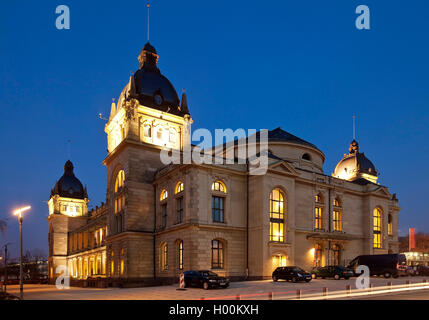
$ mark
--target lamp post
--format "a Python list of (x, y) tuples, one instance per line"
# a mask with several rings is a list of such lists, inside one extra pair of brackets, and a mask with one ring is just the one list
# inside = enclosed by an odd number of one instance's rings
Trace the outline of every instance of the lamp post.
[(31, 209), (31, 206), (27, 206), (18, 209), (14, 211), (14, 215), (17, 215), (18, 217), (19, 222), (20, 226), (20, 298), (22, 301), (23, 297), (23, 249), (22, 232), (23, 212), (27, 211), (27, 210)]

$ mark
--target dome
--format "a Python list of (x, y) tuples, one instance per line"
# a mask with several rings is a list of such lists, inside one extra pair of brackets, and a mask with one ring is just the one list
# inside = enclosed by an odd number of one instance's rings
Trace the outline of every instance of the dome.
[(64, 173), (62, 177), (58, 180), (54, 187), (51, 191), (51, 196), (58, 195), (62, 197), (72, 198), (77, 199), (83, 199), (87, 198), (87, 192), (86, 187), (84, 188), (82, 184), (78, 178), (76, 178), (73, 172), (74, 167), (71, 161), (69, 159), (64, 166)]
[(186, 110), (182, 110), (180, 107), (180, 102), (176, 90), (168, 79), (162, 75), (157, 65), (157, 61), (159, 57), (155, 48), (148, 42), (144, 47), (141, 52), (138, 59), (139, 59), (140, 66), (139, 70), (134, 73), (134, 89), (133, 95), (142, 105), (162, 111), (182, 116), (187, 113)]
[(377, 179), (378, 173), (373, 163), (366, 157), (364, 153), (359, 152), (359, 144), (354, 140), (350, 143), (349, 154), (345, 155), (341, 161), (337, 165), (333, 174), (333, 176), (342, 179), (350, 181), (361, 181), (362, 178), (370, 182), (376, 183)]

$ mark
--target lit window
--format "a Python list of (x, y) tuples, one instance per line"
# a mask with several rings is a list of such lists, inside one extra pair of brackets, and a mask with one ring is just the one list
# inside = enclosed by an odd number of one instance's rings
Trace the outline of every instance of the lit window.
[(160, 200), (162, 201), (167, 199), (168, 197), (168, 193), (166, 189), (164, 189), (161, 191)]
[(176, 141), (176, 130), (171, 128), (169, 131), (169, 141), (173, 143), (177, 142)]
[(337, 198), (336, 197), (333, 201), (334, 208), (333, 213), (333, 230), (336, 231), (342, 231), (342, 216), (341, 203), (339, 199)]
[(336, 197), (333, 201), (333, 205), (336, 207), (341, 207), (341, 203), (339, 199), (337, 198)]
[(286, 260), (287, 260), (285, 255), (279, 254), (277, 255), (273, 255), (272, 258), (273, 269), (276, 269), (278, 267), (285, 267), (286, 265)]
[[(115, 214), (121, 213), (125, 206), (125, 196), (124, 192), (125, 174), (124, 170), (120, 170), (117, 176), (115, 181), (114, 196), (114, 210)], [(116, 222), (117, 232), (121, 232), (122, 230), (122, 217), (118, 216), (114, 219), (118, 220)]]
[(318, 230), (322, 230), (323, 229), (322, 218), (322, 208), (320, 207), (315, 207), (315, 219), (314, 228)]
[(284, 223), (285, 201), (285, 197), (283, 191), (278, 188), (274, 188), (270, 194), (270, 241), (280, 242), (284, 242)]
[(144, 136), (148, 138), (152, 137), (151, 136), (151, 126), (149, 124), (145, 124), (144, 127)]
[(120, 275), (123, 275), (124, 273), (124, 249), (121, 249), (121, 253), (120, 268)]
[(183, 191), (184, 190), (184, 186), (183, 182), (179, 181), (176, 186), (175, 190), (175, 194), (177, 194)]
[(168, 268), (168, 247), (166, 243), (162, 243), (164, 244), (161, 244), (161, 270), (167, 270)]
[(227, 192), (226, 186), (225, 185), (222, 181), (218, 180), (214, 182), (213, 181), (212, 187), (212, 191), (217, 191), (225, 193)]
[(224, 198), (222, 197), (212, 196), (212, 216), (213, 222), (218, 222), (223, 223), (224, 221)]
[(224, 252), (223, 243), (219, 240), (212, 240), (212, 269), (223, 269), (224, 265)]
[(381, 230), (382, 232), (381, 222), (382, 216), (382, 212), (380, 208), (375, 208), (373, 212), (373, 231), (374, 243), (373, 241), (374, 248), (381, 248), (382, 246), (381, 235), (382, 237)]
[(318, 203), (323, 203), (323, 198), (320, 194), (316, 194), (318, 195), (315, 195), (315, 202)]
[(334, 210), (333, 213), (333, 230), (336, 231), (342, 231), (342, 212), (339, 210)]
[(181, 271), (182, 270), (184, 269), (183, 260), (183, 241), (181, 240), (179, 240), (178, 245), (178, 267)]

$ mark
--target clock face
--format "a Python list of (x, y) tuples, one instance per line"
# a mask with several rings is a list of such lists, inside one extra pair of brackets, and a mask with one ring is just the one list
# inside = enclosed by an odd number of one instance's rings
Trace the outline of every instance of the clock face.
[(161, 105), (162, 101), (162, 97), (161, 96), (157, 94), (157, 95), (154, 96), (155, 103), (158, 105)]

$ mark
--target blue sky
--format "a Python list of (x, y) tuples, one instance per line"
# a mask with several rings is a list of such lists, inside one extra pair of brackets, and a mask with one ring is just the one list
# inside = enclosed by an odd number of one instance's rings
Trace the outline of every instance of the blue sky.
[[(186, 87), (190, 110), (195, 122), (193, 128), (282, 128), (317, 145), (326, 154), (325, 173), (330, 174), (347, 149), (352, 137), (352, 114), (357, 115), (357, 136), (361, 149), (373, 162), (380, 173), (379, 181), (400, 198), (400, 232), (406, 234), (408, 227), (416, 227), (418, 231), (429, 231), (429, 221), (426, 204), (429, 146), (428, 142), (429, 98), (428, 82), (429, 64), (428, 18), (429, 3), (425, 1), (259, 1), (197, 1), (153, 1), (151, 9), (151, 42), (160, 53), (159, 66), (179, 92)], [(0, 236), (0, 244), (9, 240), (14, 255), (18, 248), (18, 226), (11, 212), (15, 206), (26, 203), (34, 207), (24, 220), (24, 248), (47, 248), (47, 206), (50, 190), (63, 172), (63, 166), (67, 158), (67, 139), (71, 140), (71, 159), (75, 165), (75, 173), (87, 187), (93, 207), (105, 199), (106, 171), (101, 162), (106, 157), (106, 140), (103, 121), (97, 118), (99, 113), (108, 114), (112, 97), (117, 98), (132, 72), (138, 69), (137, 57), (146, 40), (146, 2), (126, 0), (118, 2), (72, 0), (63, 2), (47, 0), (41, 2), (15, 0), (0, 2), (0, 124), (1, 150), (0, 218), (9, 218), (7, 237)], [(71, 30), (55, 29), (55, 8), (61, 4), (69, 5), (71, 13)], [(371, 13), (371, 29), (359, 31), (355, 26), (355, 8), (360, 4), (368, 5)]]

